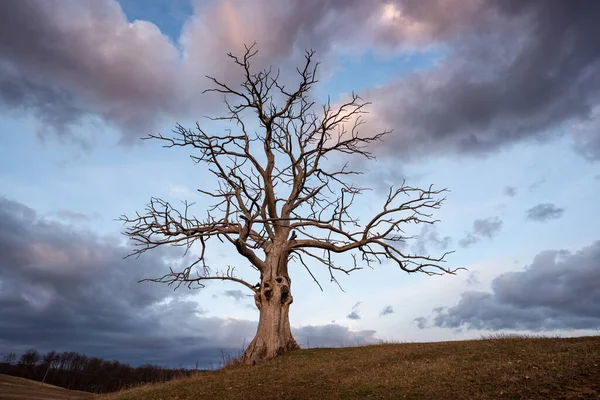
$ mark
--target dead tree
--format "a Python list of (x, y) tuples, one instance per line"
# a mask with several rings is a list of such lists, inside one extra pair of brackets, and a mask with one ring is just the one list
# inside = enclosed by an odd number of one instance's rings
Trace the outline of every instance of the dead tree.
[[(250, 63), (256, 52), (253, 46), (247, 47), (243, 57), (228, 54), (243, 72), (243, 82), (238, 89), (209, 76), (215, 87), (208, 90), (224, 94), (228, 114), (213, 120), (229, 122), (236, 126), (222, 134), (209, 133), (197, 123), (195, 129), (187, 129), (178, 124), (172, 137), (151, 134), (146, 139), (154, 138), (163, 142), (165, 147), (189, 147), (193, 152), (190, 158), (197, 163), (205, 163), (220, 185), (213, 191), (198, 189), (200, 193), (214, 199), (214, 205), (202, 220), (188, 214), (189, 204), (179, 211), (162, 199), (152, 198), (144, 213), (132, 218), (120, 217), (128, 226), (124, 233), (136, 244), (132, 256), (163, 245), (186, 246), (199, 245), (197, 260), (185, 269), (147, 280), (176, 286), (203, 287), (208, 280), (234, 281), (252, 291), (260, 316), (256, 335), (241, 359), (250, 364), (299, 348), (291, 333), (288, 312), (293, 301), (289, 265), (303, 266), (322, 289), (311, 269), (320, 264), (327, 269), (331, 280), (337, 283), (336, 274), (351, 272), (374, 263), (391, 262), (407, 272), (422, 272), (430, 275), (456, 272), (440, 265), (448, 253), (436, 258), (402, 252), (401, 244), (409, 238), (402, 229), (405, 223), (434, 223), (431, 211), (439, 208), (444, 199), (440, 196), (445, 190), (424, 189), (403, 185), (396, 189), (390, 188), (381, 210), (363, 224), (351, 213), (355, 198), (365, 190), (350, 183), (350, 176), (360, 173), (345, 166), (336, 169), (326, 158), (333, 156), (359, 155), (368, 159), (374, 159), (368, 145), (383, 139), (390, 131), (365, 136), (358, 134), (367, 103), (354, 94), (342, 104), (334, 107), (330, 102), (318, 108), (307, 94), (316, 81), (317, 63), (313, 61), (314, 51), (306, 51), (304, 65), (296, 70), (300, 81), (291, 91), (280, 82), (279, 73), (268, 69), (253, 73)], [(228, 242), (244, 257), (260, 276), (259, 284), (255, 285), (235, 276), (233, 267), (215, 272), (204, 263), (208, 240), (216, 238)], [(352, 254), (350, 265), (343, 266), (333, 255), (347, 252)], [(259, 133), (252, 132), (252, 120), (259, 128)]]

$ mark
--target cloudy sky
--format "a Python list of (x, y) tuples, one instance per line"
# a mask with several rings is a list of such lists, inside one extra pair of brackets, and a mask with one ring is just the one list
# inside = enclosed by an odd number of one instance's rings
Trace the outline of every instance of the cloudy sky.
[[(251, 0), (0, 0), (0, 354), (30, 348), (76, 351), (135, 364), (147, 362), (173, 366), (218, 363), (222, 348), (234, 355), (253, 338), (258, 315), (247, 289), (234, 283), (215, 283), (198, 292), (136, 281), (182, 266), (194, 259), (173, 248), (158, 249), (137, 259), (123, 259), (130, 251), (118, 216), (142, 211), (152, 195), (171, 201), (189, 200), (201, 211), (211, 204), (195, 190), (215, 187), (204, 167), (193, 165), (186, 151), (163, 150), (158, 143), (138, 140), (149, 133), (169, 133), (177, 122), (190, 126), (199, 120), (206, 129), (220, 129), (205, 118), (223, 112), (221, 98), (201, 93), (211, 84), (204, 75), (239, 84), (241, 75), (225, 55), (255, 41), (259, 51), (254, 67), (281, 67), (283, 80), (292, 82), (305, 49), (313, 48), (322, 64), (312, 96), (316, 101), (340, 100), (354, 90), (371, 104), (365, 127), (372, 132), (393, 129), (386, 142), (373, 148), (378, 161), (361, 164), (359, 183), (372, 187), (355, 214), (367, 218), (381, 202), (388, 185), (402, 183), (449, 188), (448, 199), (435, 216), (442, 221), (433, 227), (411, 228), (420, 238), (409, 245), (411, 250), (434, 255), (454, 249), (447, 266), (468, 268), (454, 276), (431, 277), (405, 274), (389, 263), (338, 277), (345, 293), (327, 279), (327, 272), (313, 267), (324, 288), (322, 293), (301, 266), (291, 266), (294, 298), (290, 317), (296, 339), (302, 347), (351, 345), (380, 341), (433, 341), (472, 338), (500, 331), (572, 335), (596, 334), (600, 326), (600, 222), (595, 205), (600, 193), (600, 7), (599, 1), (491, 0)], [(207, 257), (214, 266), (236, 265), (242, 277), (259, 280), (227, 246), (210, 247)]]

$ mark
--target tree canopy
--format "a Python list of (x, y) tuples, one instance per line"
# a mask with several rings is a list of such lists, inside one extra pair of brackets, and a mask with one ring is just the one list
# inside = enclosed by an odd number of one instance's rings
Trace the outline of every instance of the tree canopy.
[[(309, 91), (317, 82), (316, 75), (319, 63), (314, 61), (314, 51), (306, 51), (303, 65), (296, 70), (300, 82), (290, 90), (281, 82), (280, 71), (269, 69), (253, 72), (250, 62), (257, 53), (253, 44), (241, 57), (229, 54), (242, 73), (243, 81), (238, 88), (208, 76), (214, 86), (206, 91), (223, 94), (227, 115), (210, 119), (230, 123), (232, 127), (224, 132), (210, 132), (197, 123), (193, 130), (177, 124), (174, 135), (150, 134), (146, 139), (160, 140), (166, 148), (187, 147), (192, 151), (191, 158), (195, 163), (205, 164), (218, 183), (217, 190), (197, 189), (200, 193), (213, 199), (214, 203), (203, 219), (189, 213), (189, 202), (180, 210), (161, 198), (152, 198), (144, 213), (122, 219), (128, 226), (125, 233), (136, 245), (133, 256), (163, 245), (183, 246), (187, 250), (198, 243), (197, 259), (181, 271), (173, 270), (161, 277), (149, 278), (150, 281), (201, 288), (211, 279), (238, 282), (254, 293), (255, 303), (261, 314), (257, 336), (246, 352), (244, 359), (254, 362), (298, 347), (289, 331), (288, 307), (292, 302), (289, 262), (302, 265), (322, 290), (313, 270), (318, 264), (326, 268), (332, 281), (337, 282), (336, 273), (349, 273), (374, 263), (391, 262), (408, 273), (421, 272), (430, 275), (456, 272), (443, 266), (447, 252), (437, 257), (405, 252), (403, 244), (414, 237), (406, 234), (402, 227), (411, 223), (435, 224), (432, 211), (442, 206), (446, 189), (420, 188), (403, 184), (396, 188), (390, 187), (379, 211), (363, 223), (356, 215), (355, 199), (367, 189), (355, 186), (349, 178), (361, 172), (330, 160), (353, 156), (373, 160), (372, 144), (383, 140), (391, 131), (364, 134), (365, 125), (363, 117), (369, 104), (354, 93), (336, 106), (330, 100), (319, 106), (310, 96)], [(260, 275), (260, 284), (254, 285), (236, 276), (233, 266), (214, 271), (205, 261), (209, 241), (215, 239), (230, 243)], [(351, 253), (352, 261), (348, 266), (337, 259), (336, 254)]]

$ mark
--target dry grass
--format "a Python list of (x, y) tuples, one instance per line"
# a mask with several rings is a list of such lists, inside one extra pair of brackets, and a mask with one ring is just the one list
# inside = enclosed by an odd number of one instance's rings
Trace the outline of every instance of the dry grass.
[(431, 343), (385, 344), (359, 347), (330, 349), (326, 348), (301, 350), (253, 367), (241, 366), (231, 367), (164, 384), (150, 385), (98, 398), (103, 400), (236, 399), (352, 399), (364, 398), (383, 399), (600, 399), (600, 336), (576, 338), (545, 338), (500, 336), (481, 340)]
[(0, 400), (79, 400), (95, 398), (95, 394), (85, 392), (69, 390), (54, 386), (41, 383), (36, 381), (0, 374)]

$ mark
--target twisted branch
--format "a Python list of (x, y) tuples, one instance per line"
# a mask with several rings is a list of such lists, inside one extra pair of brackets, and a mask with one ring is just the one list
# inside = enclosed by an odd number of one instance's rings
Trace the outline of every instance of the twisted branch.
[[(348, 100), (334, 107), (329, 100), (318, 111), (308, 92), (316, 82), (317, 63), (313, 61), (314, 51), (306, 51), (304, 67), (297, 69), (299, 82), (291, 91), (279, 82), (279, 73), (270, 68), (254, 74), (249, 63), (257, 53), (254, 45), (247, 47), (243, 57), (228, 55), (242, 71), (244, 81), (237, 89), (208, 76), (214, 87), (205, 91), (225, 94), (226, 115), (211, 120), (232, 122), (236, 128), (222, 133), (209, 133), (197, 123), (193, 130), (177, 124), (171, 137), (151, 133), (146, 139), (158, 139), (166, 148), (185, 147), (192, 149), (191, 159), (198, 164), (205, 164), (220, 185), (213, 191), (198, 189), (199, 194), (212, 198), (215, 202), (202, 220), (188, 213), (191, 204), (185, 203), (182, 213), (163, 200), (152, 198), (144, 213), (131, 218), (122, 215), (121, 220), (129, 226), (124, 233), (134, 242), (135, 248), (131, 255), (137, 255), (162, 245), (184, 246), (187, 252), (195, 242), (201, 247), (198, 260), (180, 272), (172, 271), (162, 277), (146, 280), (170, 284), (203, 287), (203, 280), (226, 280), (240, 283), (252, 290), (256, 290), (254, 286), (234, 276), (232, 267), (212, 275), (205, 263), (206, 243), (214, 238), (231, 243), (261, 275), (267, 271), (266, 257), (274, 246), (284, 247), (289, 261), (298, 261), (309, 273), (318, 286), (323, 289), (306, 261), (311, 260), (326, 267), (332, 281), (337, 283), (336, 273), (348, 274), (365, 266), (390, 260), (408, 273), (421, 272), (429, 275), (454, 274), (458, 269), (442, 267), (448, 252), (438, 257), (405, 253), (401, 250), (402, 244), (411, 239), (402, 229), (406, 224), (419, 223), (435, 224), (432, 211), (438, 209), (446, 198), (440, 196), (448, 190), (421, 189), (403, 184), (397, 189), (390, 189), (380, 211), (363, 225), (353, 213), (355, 198), (368, 190), (350, 184), (348, 178), (361, 172), (349, 169), (348, 165), (337, 168), (324, 161), (331, 155), (359, 155), (368, 159), (375, 158), (369, 149), (373, 143), (383, 140), (391, 131), (385, 131), (371, 135), (361, 135), (362, 118), (369, 104), (352, 92)], [(344, 267), (335, 261), (335, 254), (347, 252), (352, 255), (352, 266)], [(253, 112), (261, 133), (250, 133), (247, 110)], [(192, 269), (200, 267), (203, 271), (192, 275)], [(276, 104), (273, 98), (282, 98), (281, 104)]]

